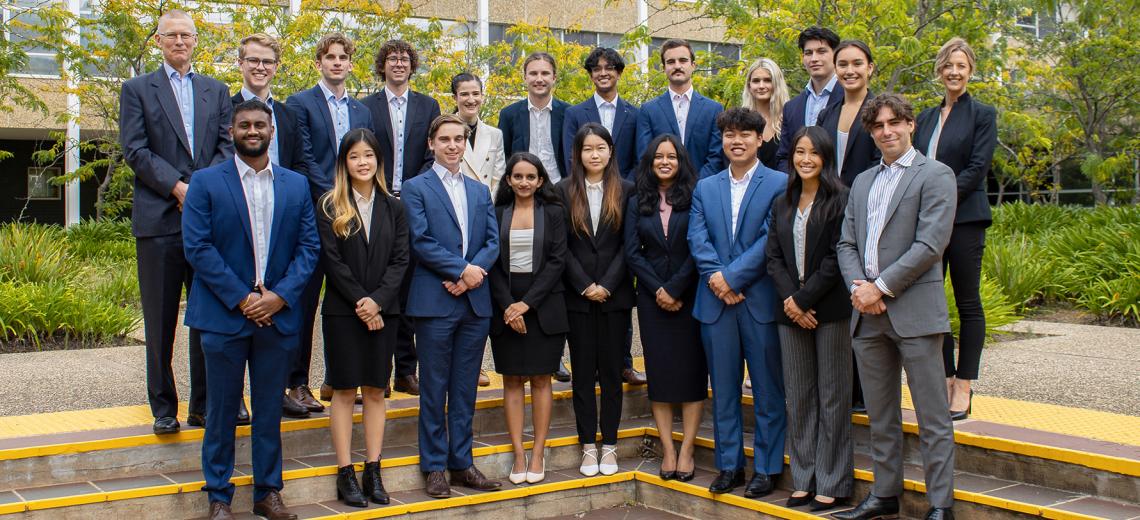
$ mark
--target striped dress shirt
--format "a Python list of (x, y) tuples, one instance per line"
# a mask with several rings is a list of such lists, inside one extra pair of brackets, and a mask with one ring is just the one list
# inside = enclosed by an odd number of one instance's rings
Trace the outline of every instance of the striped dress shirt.
[(876, 286), (885, 294), (893, 298), (893, 294), (879, 278), (880, 270), (878, 252), (878, 245), (887, 217), (888, 207), (902, 177), (906, 170), (912, 163), (916, 155), (916, 150), (911, 146), (903, 155), (889, 165), (882, 162), (870, 189), (867, 208), (867, 235), (864, 251), (865, 273), (868, 279), (874, 279)]

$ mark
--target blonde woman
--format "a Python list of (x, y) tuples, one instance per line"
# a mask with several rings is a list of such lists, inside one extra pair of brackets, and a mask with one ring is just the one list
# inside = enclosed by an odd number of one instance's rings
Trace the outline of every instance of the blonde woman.
[[(379, 143), (371, 130), (354, 128), (346, 133), (339, 147), (332, 190), (322, 197), (318, 211), (318, 230), (322, 245), (322, 262), (327, 278), (322, 314), (327, 382), (333, 389), (330, 422), (331, 435), (338, 466), (337, 495), (346, 505), (357, 507), (390, 503), (380, 475), (380, 459), (385, 423), (386, 406), (384, 398), (400, 321), (400, 285), (409, 262), (408, 225), (402, 203), (388, 193), (381, 171), (382, 157)], [(351, 457), (354, 403), (358, 387), (362, 389), (365, 450), (366, 455), (362, 482), (357, 481)]]
[(784, 106), (790, 98), (783, 72), (775, 62), (768, 58), (759, 58), (750, 65), (745, 76), (745, 83), (742, 94), (742, 106), (757, 112), (765, 119), (765, 125), (758, 157), (767, 168), (777, 169), (776, 157), (780, 146), (779, 138), (781, 133)]

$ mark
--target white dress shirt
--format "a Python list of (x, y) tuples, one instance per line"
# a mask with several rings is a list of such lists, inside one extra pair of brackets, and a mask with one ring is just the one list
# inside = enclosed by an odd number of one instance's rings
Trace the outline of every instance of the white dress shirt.
[(466, 192), (462, 171), (451, 172), (440, 163), (434, 162), (432, 166), (433, 171), (439, 176), (448, 195), (459, 224), (462, 240), (462, 256), (466, 257), (469, 245), (468, 214)]
[(688, 113), (694, 91), (691, 85), (688, 90), (683, 93), (677, 93), (669, 89), (669, 91), (679, 131), (682, 144), (685, 144), (686, 126)]
[(553, 96), (545, 107), (538, 107), (534, 105), (528, 96), (527, 102), (529, 117), (529, 152), (539, 157), (550, 178), (551, 184), (556, 184), (562, 177), (558, 165), (557, 157), (552, 140), (552, 118)]
[(183, 126), (191, 152), (191, 157), (194, 158), (194, 93), (192, 79), (195, 74), (192, 68), (184, 75), (180, 74), (177, 70), (164, 62), (163, 66), (174, 94), (182, 120)]
[(255, 99), (263, 102), (270, 108), (271, 114), (270, 122), (274, 130), (268, 151), (271, 163), (280, 165), (278, 147), (278, 134), (276, 130), (276, 122), (273, 113), (274, 109), (274, 101), (270, 92), (265, 100), (259, 97), (243, 86), (239, 92), (245, 101)]
[(258, 171), (243, 162), (239, 156), (235, 154), (234, 160), (241, 182), (249, 214), (250, 226), (255, 264), (255, 278), (254, 283), (257, 287), (263, 284), (268, 257), (274, 207), (274, 197), (272, 163), (268, 164), (265, 169)]
[(814, 201), (801, 211), (797, 206), (793, 229), (793, 239), (796, 265), (798, 273), (798, 278), (801, 283), (805, 280), (806, 244), (806, 231), (807, 225), (814, 203)]
[(601, 124), (613, 135), (613, 125), (615, 120), (618, 100), (616, 94), (613, 101), (607, 101), (595, 92), (593, 97), (598, 110)]
[(372, 190), (369, 197), (365, 197), (353, 188), (352, 192), (364, 233), (366, 242), (370, 241), (370, 231), (372, 216), (376, 194), (376, 188)]
[(321, 79), (317, 84), (322, 90), (331, 115), (336, 141), (334, 145), (338, 146), (341, 141), (350, 128), (350, 119), (348, 105), (348, 95), (346, 89), (339, 98), (332, 91)]
[(760, 163), (758, 159), (742, 178), (738, 180), (731, 174), (731, 166), (729, 172), (731, 203), (731, 212), (732, 218), (731, 222), (732, 228), (732, 238), (735, 240), (738, 218), (745, 193), (756, 169)]
[(596, 183), (592, 183), (585, 179), (587, 199), (589, 207), (593, 232), (596, 235), (599, 224), (604, 196), (604, 180), (600, 180)]
[(395, 192), (400, 192), (403, 180), (405, 133), (405, 125), (407, 117), (408, 97), (408, 89), (403, 94), (398, 96), (385, 87), (384, 92), (389, 105), (389, 112), (394, 141), (393, 145), (394, 155), (393, 161), (392, 184), (391, 189)]
[(878, 243), (885, 225), (889, 205), (892, 198), (906, 169), (911, 165), (916, 155), (916, 150), (912, 147), (898, 159), (889, 165), (881, 162), (870, 189), (867, 205), (867, 235), (864, 251), (865, 273), (868, 279), (874, 279), (877, 287), (885, 294), (893, 297), (893, 294), (879, 277), (880, 271), (878, 252)]

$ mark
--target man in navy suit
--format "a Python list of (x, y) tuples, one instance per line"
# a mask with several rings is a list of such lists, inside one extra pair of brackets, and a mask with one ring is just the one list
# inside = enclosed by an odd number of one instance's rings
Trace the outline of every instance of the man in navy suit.
[(564, 171), (569, 172), (574, 137), (581, 126), (590, 122), (602, 124), (610, 133), (615, 143), (615, 156), (622, 177), (632, 181), (638, 158), (638, 150), (636, 146), (638, 108), (618, 96), (618, 84), (625, 67), (625, 61), (618, 52), (611, 48), (597, 47), (587, 57), (583, 65), (595, 87), (594, 96), (567, 109), (562, 134), (562, 150), (566, 160)]
[[(272, 123), (274, 128), (268, 151), (270, 162), (307, 176), (312, 162), (311, 152), (306, 141), (302, 139), (295, 118), (284, 103), (277, 103), (271, 93), (271, 85), (280, 63), (280, 46), (276, 38), (264, 33), (256, 33), (242, 39), (238, 51), (238, 64), (243, 80), (241, 90), (230, 99), (235, 107), (245, 101), (256, 99), (265, 103), (273, 113)], [(295, 418), (309, 418), (310, 410), (285, 392), (282, 398), (283, 415)], [(250, 420), (243, 400), (239, 409), (238, 424), (248, 424)], [(309, 366), (305, 363), (306, 373)]]
[(745, 497), (759, 498), (772, 492), (776, 475), (782, 472), (786, 423), (780, 347), (775, 318), (782, 311), (773, 281), (766, 272), (766, 248), (769, 214), (775, 199), (784, 192), (788, 175), (762, 166), (757, 157), (765, 120), (756, 112), (743, 108), (733, 108), (720, 115), (717, 120), (730, 168), (698, 182), (693, 198), (688, 241), (700, 275), (693, 314), (699, 321), (712, 384), (715, 449), (715, 464), (720, 472), (708, 489), (713, 493), (726, 493), (744, 483), (744, 453), (742, 440), (741, 387), (745, 361), (752, 379), (755, 417), (753, 476), (746, 488)]
[(565, 114), (570, 104), (553, 97), (553, 89), (557, 76), (555, 60), (550, 54), (543, 52), (534, 52), (526, 58), (523, 65), (524, 80), (528, 92), (527, 99), (516, 102), (506, 107), (500, 112), (498, 125), (503, 134), (506, 155), (508, 158), (516, 152), (530, 152), (539, 157), (550, 178), (551, 185), (556, 184), (561, 178), (569, 176), (568, 163), (564, 155), (562, 134)]
[(489, 193), (484, 185), (462, 174), (460, 166), (466, 146), (467, 126), (458, 115), (449, 114), (438, 117), (429, 128), (429, 145), (436, 157), (430, 171), (409, 180), (404, 186), (401, 197), (407, 211), (412, 250), (416, 260), (406, 313), (415, 317), (416, 338), (421, 359), (419, 431), (420, 467), (426, 474), (426, 493), (433, 498), (450, 497), (450, 488), (443, 472), (450, 469), (452, 484), (483, 490), (499, 489), (501, 483), (486, 478), (472, 463), (472, 425), (478, 378), (492, 313), (490, 294), (485, 278), (499, 254), (498, 224)]
[[(177, 419), (178, 397), (171, 365), (182, 290), (184, 285), (189, 295), (193, 272), (184, 255), (181, 222), (186, 191), (194, 171), (229, 159), (234, 150), (227, 129), (230, 124), (231, 105), (227, 87), (217, 80), (195, 73), (190, 62), (198, 37), (192, 18), (184, 11), (172, 10), (160, 16), (155, 41), (162, 50), (163, 65), (154, 72), (128, 80), (122, 86), (120, 102), (120, 142), (126, 162), (134, 172), (132, 232), (136, 239), (138, 274), (146, 346), (147, 390), (156, 434), (178, 433), (180, 425)], [(199, 332), (191, 328), (189, 333), (190, 395), (188, 425), (205, 426), (206, 378)]]
[[(314, 87), (290, 96), (286, 103), (297, 121), (302, 140), (307, 142), (313, 159), (308, 175), (311, 197), (314, 203), (325, 193), (332, 189), (337, 153), (341, 139), (352, 128), (367, 128), (374, 131), (370, 112), (363, 104), (349, 96), (345, 88), (345, 81), (352, 68), (352, 56), (356, 49), (351, 39), (340, 33), (329, 33), (319, 40), (315, 54), (316, 66), (322, 77)], [(290, 396), (313, 412), (323, 411), (324, 407), (315, 399), (309, 386), (309, 379), (314, 321), (324, 277), (318, 265), (306, 287), (302, 300), (304, 318), (296, 358), (291, 365), (287, 383)]]
[(637, 126), (637, 150), (641, 151), (648, 147), (651, 140), (662, 134), (672, 134), (680, 137), (701, 179), (715, 174), (724, 169), (724, 157), (721, 150), (721, 136), (715, 120), (724, 109), (720, 104), (697, 93), (692, 87), (692, 76), (695, 69), (695, 55), (688, 41), (671, 38), (662, 44), (660, 55), (669, 83), (667, 92), (645, 103), (640, 109)]
[(803, 66), (810, 76), (810, 81), (801, 93), (784, 105), (779, 148), (776, 155), (777, 169), (790, 174), (794, 172), (788, 160), (794, 147), (792, 140), (797, 132), (802, 128), (816, 125), (819, 113), (825, 108), (843, 101), (844, 93), (843, 89), (838, 87), (834, 64), (834, 49), (840, 42), (839, 36), (833, 31), (824, 27), (812, 26), (801, 32), (798, 41)]
[(236, 151), (235, 158), (196, 172), (192, 179), (185, 202), (182, 226), (187, 261), (194, 267), (194, 290), (187, 299), (186, 324), (201, 331), (209, 382), (208, 411), (209, 423), (202, 444), (202, 466), (209, 498), (211, 519), (232, 518), (230, 506), (235, 486), (230, 482), (234, 464), (236, 415), (243, 392), (244, 374), (248, 363), (253, 413), (251, 442), (254, 485), (254, 514), (270, 519), (295, 519), (280, 500), (282, 457), (280, 432), (281, 396), (302, 320), (300, 296), (318, 260), (319, 247), (314, 211), (306, 180), (302, 175), (271, 163), (267, 152), (274, 132), (271, 109), (259, 100), (249, 100), (234, 108), (231, 132)]
[[(383, 156), (383, 170), (389, 190), (396, 196), (400, 196), (403, 183), (422, 172), (433, 160), (428, 144), (428, 130), (432, 121), (441, 114), (438, 102), (431, 97), (411, 90), (409, 81), (419, 66), (418, 52), (408, 43), (402, 40), (389, 40), (379, 47), (374, 63), (374, 74), (385, 84), (382, 90), (361, 100), (371, 113)], [(397, 342), (394, 367), (395, 383), (387, 388), (415, 395), (419, 395), (419, 386), (416, 374), (417, 359), (414, 340), (414, 324), (406, 314), (402, 314), (397, 332)], [(411, 277), (413, 270), (409, 269), (401, 286), (400, 294), (401, 306), (406, 307)]]

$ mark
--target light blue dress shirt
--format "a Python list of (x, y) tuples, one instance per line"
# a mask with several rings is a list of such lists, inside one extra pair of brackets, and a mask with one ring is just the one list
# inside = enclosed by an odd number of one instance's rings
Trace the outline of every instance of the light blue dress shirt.
[(333, 124), (336, 141), (333, 146), (338, 147), (345, 134), (349, 131), (350, 125), (347, 90), (339, 99), (321, 80), (318, 84), (322, 90), (329, 109)]
[(184, 76), (165, 62), (163, 65), (173, 91), (181, 116), (186, 138), (191, 150), (191, 157), (194, 158), (194, 93), (192, 79), (195, 74), (191, 68)]
[(805, 107), (805, 116), (804, 127), (816, 126), (819, 113), (826, 107), (832, 91), (836, 88), (837, 81), (837, 77), (833, 75), (831, 79), (824, 88), (822, 92), (818, 94), (814, 91), (810, 79), (805, 89), (807, 95)]

